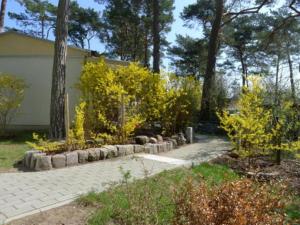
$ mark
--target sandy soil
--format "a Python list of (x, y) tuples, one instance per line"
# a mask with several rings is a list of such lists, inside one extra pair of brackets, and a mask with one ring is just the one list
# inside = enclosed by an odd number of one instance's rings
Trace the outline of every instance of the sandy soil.
[(87, 221), (89, 217), (96, 209), (95, 207), (87, 207), (81, 206), (75, 203), (72, 203), (67, 205), (53, 209), (43, 212), (26, 217), (21, 219), (10, 222), (8, 225), (83, 225), (87, 224)]

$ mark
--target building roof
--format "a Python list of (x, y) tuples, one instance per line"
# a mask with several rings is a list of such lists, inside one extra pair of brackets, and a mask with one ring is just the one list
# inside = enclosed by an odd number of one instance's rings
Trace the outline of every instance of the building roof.
[[(42, 41), (53, 44), (55, 42), (51, 40), (38, 37), (28, 34), (24, 33), (24, 32), (12, 29), (10, 30), (9, 30), (5, 32), (0, 33), (0, 37), (4, 35), (11, 34), (19, 35), (20, 36), (27, 37), (33, 39)], [(72, 48), (80, 51), (87, 52), (92, 52), (89, 50), (80, 48), (73, 45), (68, 45), (69, 48)]]
[[(17, 30), (12, 30), (14, 29), (4, 32), (0, 33), (0, 39), (2, 36), (11, 35), (16, 35), (20, 37), (27, 38), (34, 40), (40, 41), (49, 44), (54, 45), (54, 41), (37, 37), (25, 33)], [(95, 51), (93, 51), (85, 49), (80, 48), (72, 45), (68, 45), (68, 49), (69, 48), (87, 56), (92, 60), (90, 61), (98, 61), (96, 60), (100, 58), (94, 55)], [(105, 59), (109, 64), (122, 65), (128, 65), (128, 62), (119, 60), (105, 58)], [(100, 56), (101, 58), (101, 53)]]

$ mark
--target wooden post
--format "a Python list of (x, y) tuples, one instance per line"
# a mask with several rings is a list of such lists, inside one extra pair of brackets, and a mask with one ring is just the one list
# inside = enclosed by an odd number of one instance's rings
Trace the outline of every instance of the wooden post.
[(66, 143), (70, 142), (69, 141), (69, 132), (70, 124), (69, 109), (69, 100), (68, 93), (66, 93), (65, 96), (65, 127), (66, 139)]

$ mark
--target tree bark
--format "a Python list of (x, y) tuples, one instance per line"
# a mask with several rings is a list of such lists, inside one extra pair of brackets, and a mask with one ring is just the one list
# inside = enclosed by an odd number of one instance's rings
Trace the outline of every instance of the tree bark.
[(289, 49), (288, 48), (287, 46), (287, 52), (288, 62), (290, 74), (290, 80), (291, 90), (292, 98), (294, 102), (292, 103), (296, 104), (296, 93), (295, 89), (294, 76), (292, 62)]
[(244, 56), (243, 52), (241, 48), (238, 48), (238, 53), (239, 55), (242, 68), (242, 86), (245, 87), (246, 87), (247, 83), (247, 75), (248, 77), (247, 71), (247, 67), (245, 63)]
[(218, 49), (219, 35), (221, 27), (222, 19), (224, 8), (224, 4), (223, 0), (215, 0), (216, 4), (216, 14), (213, 22), (212, 29), (210, 35), (209, 41), (208, 56), (206, 71), (204, 78), (204, 79), (201, 104), (200, 119), (205, 121), (209, 121), (211, 118), (211, 114), (213, 109), (211, 108), (212, 94), (214, 84), (215, 76), (216, 57)]
[(0, 15), (0, 32), (1, 34), (4, 30), (4, 23), (6, 10), (7, 0), (2, 0), (1, 4)]
[(160, 25), (159, 21), (160, 11), (159, 4), (159, 0), (153, 0), (153, 72), (158, 73), (160, 72), (160, 30), (159, 25)]
[(148, 48), (149, 48), (148, 43), (148, 32), (146, 31), (144, 35), (145, 35), (144, 38), (144, 63), (143, 61), (144, 67), (149, 68), (149, 63)]
[(69, 0), (59, 0), (57, 16), (56, 27), (56, 37), (55, 42), (54, 57), (52, 77), (51, 99), (50, 114), (50, 129), (49, 134), (51, 139), (61, 139), (65, 138), (66, 133), (65, 128), (65, 120), (64, 116), (65, 112), (65, 90), (66, 70), (67, 48), (68, 22), (68, 17), (69, 7), (70, 3)]
[[(289, 48), (287, 45), (287, 52), (288, 62), (290, 74), (290, 79), (291, 91), (291, 95), (295, 109), (297, 107), (296, 92), (295, 88), (294, 75), (292, 62), (290, 53)], [(292, 136), (293, 141), (296, 141), (298, 138), (298, 131), (296, 127), (297, 119), (298, 118), (293, 118), (292, 125), (292, 132), (293, 138)]]
[(277, 56), (276, 67), (276, 72), (275, 77), (276, 75), (275, 86), (275, 95), (274, 102), (276, 109), (279, 105), (279, 72), (280, 60), (280, 56), (279, 52)]

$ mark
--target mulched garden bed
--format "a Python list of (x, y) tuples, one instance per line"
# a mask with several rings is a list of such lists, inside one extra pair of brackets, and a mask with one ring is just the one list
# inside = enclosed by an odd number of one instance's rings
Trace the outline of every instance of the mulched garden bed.
[(251, 159), (251, 164), (249, 167), (249, 162), (247, 158), (242, 158), (232, 152), (228, 152), (228, 153), (217, 158), (211, 161), (214, 163), (226, 165), (232, 169), (239, 174), (255, 179), (259, 181), (282, 181), (287, 184), (290, 189), (294, 192), (299, 195), (300, 193), (300, 160), (294, 159), (283, 159), (280, 165), (276, 164), (273, 157), (269, 156), (259, 156)]

